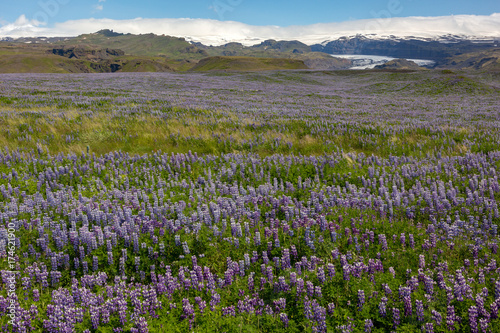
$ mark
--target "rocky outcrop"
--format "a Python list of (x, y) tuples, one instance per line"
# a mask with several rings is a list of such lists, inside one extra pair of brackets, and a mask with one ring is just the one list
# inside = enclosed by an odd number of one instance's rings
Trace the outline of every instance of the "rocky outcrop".
[(419, 65), (412, 61), (410, 61), (406, 59), (396, 59), (383, 63), (385, 64), (375, 66), (375, 69), (392, 69), (396, 70), (400, 69), (411, 70), (419, 70), (423, 69)]
[(500, 71), (500, 48), (484, 52), (469, 53), (449, 58), (442, 62), (437, 68), (458, 69), (486, 70), (491, 71)]
[(89, 47), (83, 46), (64, 46), (59, 48), (53, 48), (52, 51), (53, 54), (65, 57), (93, 61), (100, 61), (109, 59), (117, 56), (121, 56), (126, 55), (124, 51), (116, 49), (108, 49), (110, 48), (102, 49), (94, 49)]
[(250, 47), (255, 49), (270, 50), (275, 50), (281, 52), (285, 52), (302, 53), (311, 52), (311, 47), (299, 41), (285, 41), (267, 40), (259, 44)]

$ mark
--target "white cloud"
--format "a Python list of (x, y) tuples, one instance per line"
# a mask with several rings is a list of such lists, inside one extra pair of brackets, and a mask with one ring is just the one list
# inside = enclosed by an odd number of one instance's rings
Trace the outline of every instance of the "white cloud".
[(39, 22), (28, 20), (23, 14), (16, 22), (0, 26), (0, 36), (18, 37), (23, 36), (76, 36), (80, 34), (93, 32), (103, 29), (112, 29), (117, 32), (138, 34), (151, 33), (185, 37), (189, 40), (201, 42), (208, 45), (218, 45), (233, 41), (240, 42), (246, 45), (252, 45), (267, 39), (286, 40), (299, 40), (307, 44), (312, 44), (334, 39), (344, 36), (352, 36), (359, 33), (377, 36), (388, 36), (393, 35), (401, 37), (410, 36), (428, 38), (450, 34), (483, 37), (500, 37), (500, 12), (489, 16), (469, 15), (446, 16), (436, 17), (414, 17), (358, 20), (335, 23), (322, 23), (303, 26), (290, 26), (286, 27), (272, 26), (253, 26), (238, 22), (183, 18), (175, 19), (168, 18), (160, 19), (137, 18), (128, 20), (96, 19), (92, 18), (55, 23), (52, 27), (41, 27)]
[(14, 22), (5, 24), (0, 27), (0, 37), (7, 37), (5, 36), (18, 37), (41, 36), (47, 28), (40, 27), (44, 24), (36, 20), (30, 20), (23, 14)]
[[(93, 6), (94, 10), (98, 11), (102, 11), (103, 9), (103, 5), (95, 5)], [(101, 2), (100, 0), (99, 2)]]

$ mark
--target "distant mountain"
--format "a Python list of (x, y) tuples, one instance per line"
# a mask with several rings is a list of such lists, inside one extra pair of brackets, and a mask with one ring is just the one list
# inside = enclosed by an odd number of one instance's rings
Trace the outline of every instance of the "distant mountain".
[(402, 70), (400, 69), (407, 70), (423, 70), (423, 67), (421, 67), (417, 64), (415, 62), (404, 59), (395, 59), (387, 62), (383, 64), (375, 66), (374, 68), (377, 69), (387, 69)]
[[(446, 35), (439, 38), (399, 38), (388, 36), (384, 38), (362, 35), (344, 37), (310, 46), (297, 40), (288, 41), (269, 39), (251, 46), (233, 42), (218, 46), (208, 46), (195, 42), (189, 42), (183, 38), (151, 34), (139, 35), (118, 33), (108, 29), (104, 29), (94, 33), (81, 35), (77, 37), (47, 37), (9, 39), (0, 43), (0, 72), (20, 71), (25, 72), (96, 72), (135, 71), (183, 71), (191, 69), (199, 70), (201, 65), (194, 68), (202, 59), (204, 68), (209, 64), (217, 63), (215, 67), (228, 62), (229, 57), (275, 58), (284, 65), (283, 59), (299, 62), (311, 69), (330, 70), (351, 68), (354, 60), (331, 57), (333, 55), (359, 54), (397, 58), (433, 60), (438, 68), (497, 69), (497, 50), (500, 43), (497, 39), (480, 39), (468, 40), (461, 36)], [(233, 59), (231, 66), (246, 66), (252, 62), (240, 59), (237, 61)], [(257, 65), (254, 61), (249, 67), (255, 66), (261, 68), (264, 61)]]
[(201, 59), (209, 56), (205, 51), (200, 49), (196, 46), (188, 42), (183, 38), (174, 37), (162, 35), (148, 34), (140, 35), (116, 33), (111, 30), (105, 29), (94, 33), (81, 35), (73, 38), (55, 41), (54, 44), (66, 44), (69, 42), (74, 45), (88, 45), (93, 47), (119, 49), (123, 51), (128, 55), (149, 56), (162, 56), (175, 59)]
[(500, 42), (494, 39), (477, 41), (465, 40), (451, 37), (446, 39), (436, 40), (390, 38), (384, 39), (373, 39), (360, 35), (360, 36), (340, 38), (323, 44), (316, 44), (311, 46), (312, 51), (328, 53), (329, 54), (359, 54), (389, 56), (400, 58), (427, 59), (439, 62), (449, 57), (465, 53), (492, 49), (500, 45)]
[(278, 41), (270, 39), (255, 45), (251, 46), (252, 49), (271, 50), (275, 50), (281, 52), (303, 53), (312, 52), (311, 47), (299, 41)]

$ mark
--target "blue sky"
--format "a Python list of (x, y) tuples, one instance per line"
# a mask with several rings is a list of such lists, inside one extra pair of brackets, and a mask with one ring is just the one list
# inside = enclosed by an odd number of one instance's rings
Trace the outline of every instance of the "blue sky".
[(0, 25), (15, 21), (22, 13), (29, 19), (36, 19), (47, 22), (49, 26), (57, 22), (63, 22), (69, 20), (95, 18), (107, 18), (119, 20), (128, 19), (139, 17), (146, 18), (201, 18), (236, 21), (253, 25), (276, 25), (283, 26), (344, 21), (375, 18), (389, 15), (393, 17), (422, 16), (441, 16), (467, 14), (482, 15), (488, 15), (500, 11), (500, 1), (496, 0), (466, 1), (430, 0), (357, 0), (317, 0), (313, 1), (293, 0), (280, 1), (248, 0), (193, 0), (187, 1), (147, 0), (20, 0), (18, 1), (2, 1), (0, 16)]

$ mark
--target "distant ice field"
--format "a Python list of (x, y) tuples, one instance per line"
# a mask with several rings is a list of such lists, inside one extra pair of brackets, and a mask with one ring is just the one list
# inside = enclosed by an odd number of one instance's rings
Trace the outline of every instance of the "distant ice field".
[[(378, 65), (380, 65), (397, 58), (388, 56), (366, 55), (357, 55), (335, 54), (331, 54), (333, 57), (349, 59), (353, 60), (353, 66), (349, 69), (371, 69)], [(420, 66), (425, 66), (432, 67), (436, 62), (432, 60), (418, 59), (406, 59), (414, 62)]]

